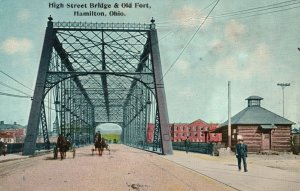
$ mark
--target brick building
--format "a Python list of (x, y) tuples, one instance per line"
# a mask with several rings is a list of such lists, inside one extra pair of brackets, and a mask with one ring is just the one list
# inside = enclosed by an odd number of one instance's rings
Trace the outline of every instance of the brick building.
[(0, 141), (10, 143), (18, 143), (23, 142), (24, 139), (26, 134), (26, 129), (25, 127), (20, 125), (15, 122), (13, 123), (15, 124), (5, 124), (4, 121), (0, 121)]
[(207, 123), (200, 119), (198, 119), (191, 123), (174, 123), (170, 125), (171, 136), (172, 142), (179, 142), (184, 141), (188, 136), (191, 142), (221, 142), (222, 140), (222, 135), (219, 133), (211, 133), (211, 131), (215, 130), (218, 124), (211, 123)]

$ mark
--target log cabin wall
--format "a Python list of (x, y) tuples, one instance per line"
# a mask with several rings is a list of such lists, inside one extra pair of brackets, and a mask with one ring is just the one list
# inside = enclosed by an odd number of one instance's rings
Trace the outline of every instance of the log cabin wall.
[(222, 132), (221, 130), (222, 136), (222, 143), (225, 143), (225, 147), (229, 146), (228, 145), (228, 139), (227, 135), (228, 137), (228, 132), (227, 128), (222, 128)]
[[(231, 144), (232, 142), (231, 150), (235, 152), (235, 147), (237, 143), (237, 135), (242, 135), (245, 143), (248, 145), (248, 152), (259, 152), (263, 150), (262, 141), (262, 133), (263, 135), (262, 128), (258, 125), (232, 125), (232, 139)], [(269, 130), (270, 132), (270, 149), (274, 151), (285, 152), (290, 152), (291, 150), (291, 128), (290, 126), (280, 125), (275, 125), (278, 127), (275, 129)], [(228, 131), (226, 127), (222, 129), (222, 142), (226, 144), (225, 145), (227, 148), (228, 142)]]
[(280, 125), (276, 125), (277, 127), (277, 128), (272, 130), (271, 135), (271, 146), (272, 150), (276, 151), (285, 152), (290, 152), (291, 150), (291, 126)]
[(238, 125), (237, 128), (237, 133), (238, 135), (242, 135), (244, 140), (244, 143), (247, 144), (248, 148), (248, 152), (259, 152), (261, 149), (262, 139), (262, 135), (261, 128), (257, 125)]

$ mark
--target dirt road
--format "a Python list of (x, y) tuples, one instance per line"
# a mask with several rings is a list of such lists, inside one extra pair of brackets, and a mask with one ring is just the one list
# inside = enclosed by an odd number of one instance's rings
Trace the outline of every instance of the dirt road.
[(208, 190), (213, 191), (222, 190), (233, 190), (227, 186), (166, 160), (155, 154), (132, 148), (121, 145), (111, 145), (111, 155), (105, 152), (103, 156), (91, 155), (91, 146), (77, 149), (75, 159), (73, 159), (71, 152), (67, 153), (67, 159), (61, 160), (53, 160), (52, 154), (0, 163), (0, 190), (45, 191), (60, 190), (65, 191), (78, 190), (82, 191), (89, 190), (106, 190), (110, 191), (119, 190), (153, 190), (157, 191), (162, 190), (180, 191), (193, 190)]

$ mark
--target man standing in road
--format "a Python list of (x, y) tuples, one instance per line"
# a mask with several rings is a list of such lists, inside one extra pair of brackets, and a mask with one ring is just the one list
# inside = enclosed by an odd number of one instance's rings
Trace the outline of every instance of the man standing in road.
[(189, 151), (190, 143), (189, 136), (185, 139), (184, 144), (185, 142), (185, 148), (187, 154)]
[(248, 149), (247, 150), (247, 145), (243, 143), (243, 137), (239, 135), (238, 136), (238, 144), (236, 146), (236, 156), (238, 160), (238, 168), (240, 172), (241, 168), (241, 160), (243, 160), (244, 172), (245, 172), (249, 171), (247, 169), (247, 164), (246, 160)]

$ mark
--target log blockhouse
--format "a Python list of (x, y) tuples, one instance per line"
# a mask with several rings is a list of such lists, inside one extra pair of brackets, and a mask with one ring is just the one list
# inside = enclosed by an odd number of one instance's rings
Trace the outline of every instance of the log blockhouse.
[[(237, 143), (237, 135), (242, 135), (245, 143), (248, 145), (249, 152), (259, 152), (267, 150), (277, 151), (282, 152), (291, 152), (291, 127), (293, 122), (274, 113), (262, 107), (260, 103), (263, 98), (256, 96), (251, 96), (246, 99), (248, 102), (248, 107), (241, 111), (231, 118), (231, 134), (232, 132), (231, 141), (232, 145), (231, 149), (234, 150)], [(220, 125), (214, 132), (218, 133), (222, 133), (222, 140), (226, 145), (228, 142), (228, 120)]]

